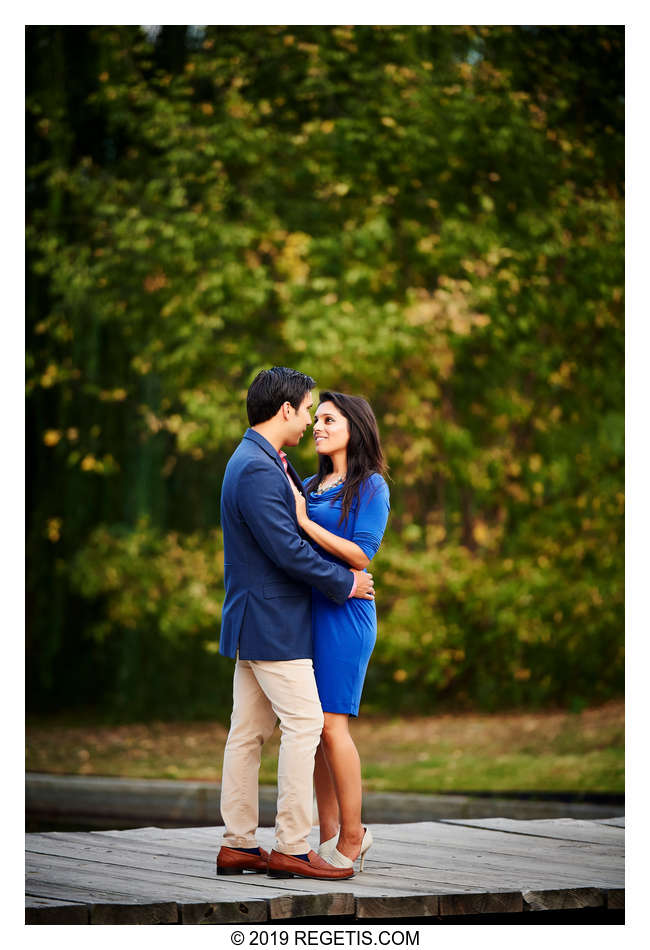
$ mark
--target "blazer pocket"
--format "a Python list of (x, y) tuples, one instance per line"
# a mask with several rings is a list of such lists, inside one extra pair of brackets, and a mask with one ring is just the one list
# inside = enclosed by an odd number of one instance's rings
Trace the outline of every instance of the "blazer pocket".
[(263, 585), (263, 594), (266, 599), (281, 597), (298, 597), (303, 595), (305, 593), (296, 588), (296, 585), (280, 582), (278, 583), (271, 583)]

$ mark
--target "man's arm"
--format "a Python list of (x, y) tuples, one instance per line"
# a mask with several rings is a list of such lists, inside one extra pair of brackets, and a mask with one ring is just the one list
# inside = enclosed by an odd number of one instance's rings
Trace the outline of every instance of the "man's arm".
[(237, 489), (237, 499), (241, 515), (256, 541), (267, 556), (289, 576), (319, 590), (326, 596), (338, 603), (344, 603), (350, 594), (356, 578), (355, 597), (362, 599), (373, 599), (373, 586), (372, 575), (357, 571), (352, 571), (326, 560), (316, 553), (308, 542), (299, 535), (292, 503), (290, 508), (282, 475), (262, 462), (249, 464), (239, 478)]

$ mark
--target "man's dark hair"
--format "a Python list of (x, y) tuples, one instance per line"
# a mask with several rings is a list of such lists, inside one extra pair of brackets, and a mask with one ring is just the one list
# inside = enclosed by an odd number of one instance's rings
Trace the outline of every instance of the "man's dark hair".
[(250, 426), (258, 425), (272, 418), (278, 411), (284, 402), (288, 401), (296, 411), (299, 407), (307, 394), (316, 384), (313, 378), (298, 371), (285, 367), (276, 367), (259, 372), (249, 387), (247, 398), (247, 413)]

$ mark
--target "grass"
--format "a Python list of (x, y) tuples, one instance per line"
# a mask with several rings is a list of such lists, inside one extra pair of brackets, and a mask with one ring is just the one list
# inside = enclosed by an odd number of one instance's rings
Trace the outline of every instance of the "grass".
[[(469, 714), (390, 719), (363, 716), (350, 724), (361, 758), (365, 790), (439, 793), (444, 792), (578, 792), (621, 793), (624, 788), (624, 703), (617, 701), (576, 714), (563, 711)], [(27, 723), (27, 768), (31, 771), (65, 774), (205, 780), (218, 781), (227, 730), (221, 723), (155, 723), (114, 726), (67, 724), (53, 718)], [(264, 748), (260, 774), (262, 784), (275, 784), (279, 735), (279, 730)]]

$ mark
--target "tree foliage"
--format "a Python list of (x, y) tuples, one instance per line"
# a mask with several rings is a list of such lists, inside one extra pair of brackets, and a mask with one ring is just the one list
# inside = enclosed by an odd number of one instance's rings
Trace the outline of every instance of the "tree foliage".
[[(368, 705), (424, 709), (445, 701), (470, 706), (585, 702), (620, 693), (623, 667), (623, 30), (617, 27), (165, 27), (156, 35), (134, 27), (37, 27), (28, 29), (28, 402), (30, 459), (29, 673), (34, 708), (97, 701), (127, 713), (181, 709), (193, 715), (229, 702), (230, 666), (214, 654), (223, 591), (217, 504), (224, 465), (246, 425), (243, 396), (255, 372), (272, 364), (296, 366), (315, 377), (319, 386), (364, 394), (376, 410), (391, 471), (392, 520), (376, 564), (380, 633), (366, 688)], [(293, 455), (305, 475), (315, 468), (313, 448), (306, 444)]]

